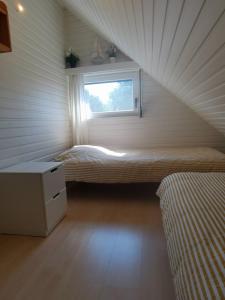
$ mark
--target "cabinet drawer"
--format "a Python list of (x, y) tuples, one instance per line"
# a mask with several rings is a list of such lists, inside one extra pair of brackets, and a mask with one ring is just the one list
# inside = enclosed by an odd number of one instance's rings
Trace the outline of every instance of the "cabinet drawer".
[(49, 201), (54, 195), (65, 188), (64, 172), (64, 168), (63, 165), (61, 165), (57, 167), (52, 169), (44, 174), (43, 177), (43, 185), (45, 201)]
[(52, 230), (63, 217), (65, 214), (67, 206), (67, 202), (66, 189), (63, 189), (62, 191), (55, 195), (55, 197), (51, 199), (47, 204), (46, 202), (46, 212), (47, 224), (47, 228), (48, 232)]

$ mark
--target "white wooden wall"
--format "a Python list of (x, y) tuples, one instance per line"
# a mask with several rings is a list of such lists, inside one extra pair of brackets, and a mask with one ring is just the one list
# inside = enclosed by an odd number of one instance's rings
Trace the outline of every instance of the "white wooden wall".
[(140, 119), (139, 117), (126, 117), (100, 118), (89, 121), (89, 143), (91, 144), (122, 147), (137, 148), (155, 147), (208, 146), (213, 147), (225, 151), (223, 135), (218, 132), (178, 99), (154, 80), (148, 75), (144, 73), (142, 86), (143, 94), (143, 105), (144, 117)]
[[(122, 147), (138, 148), (164, 146), (209, 146), (218, 148), (225, 151), (224, 137), (204, 121), (183, 103), (149, 76), (146, 73), (143, 78), (143, 101), (144, 117), (141, 119), (137, 117), (127, 117), (101, 118), (89, 121), (89, 143), (99, 145), (108, 145)], [(90, 64), (90, 53), (93, 45), (93, 41), (97, 34), (102, 40), (102, 36), (96, 33), (91, 27), (81, 20), (75, 15), (71, 15), (71, 13), (65, 12), (65, 18), (66, 26), (65, 35), (66, 45), (71, 45), (82, 56), (82, 64), (86, 65)]]
[(67, 6), (79, 13), (95, 27), (116, 44), (120, 47), (120, 49), (135, 61), (152, 76), (176, 95), (206, 120), (225, 135), (225, 18), (225, 0), (219, 0), (121, 0), (64, 0)]
[(64, 60), (63, 9), (53, 0), (22, 0), (25, 10), (24, 15), (15, 11), (14, 0), (7, 0), (10, 17), (10, 24), (13, 52), (6, 54), (0, 54), (0, 167), (3, 167), (27, 160), (31, 160), (47, 156), (67, 148), (70, 142), (70, 136), (68, 120), (68, 110), (66, 94), (66, 85), (64, 71)]

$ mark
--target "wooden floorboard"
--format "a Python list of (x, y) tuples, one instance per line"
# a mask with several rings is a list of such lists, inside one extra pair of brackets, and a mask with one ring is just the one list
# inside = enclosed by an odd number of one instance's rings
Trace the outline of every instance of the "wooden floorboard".
[(167, 255), (165, 239), (162, 227), (159, 200), (155, 195), (156, 185), (143, 184), (139, 185), (111, 185), (75, 184), (69, 186), (68, 191), (69, 204), (67, 215), (48, 238), (0, 235), (0, 300), (7, 300), (155, 300), (175, 300), (174, 293)]

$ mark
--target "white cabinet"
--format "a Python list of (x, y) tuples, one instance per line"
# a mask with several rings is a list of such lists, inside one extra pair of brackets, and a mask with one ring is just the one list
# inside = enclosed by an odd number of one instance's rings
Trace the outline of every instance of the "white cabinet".
[(62, 163), (52, 162), (28, 162), (26, 163), (19, 164), (6, 169), (0, 170), (0, 233), (17, 234), (40, 236), (47, 236), (51, 231), (63, 217), (65, 214), (67, 205), (65, 181), (64, 180), (64, 169)]

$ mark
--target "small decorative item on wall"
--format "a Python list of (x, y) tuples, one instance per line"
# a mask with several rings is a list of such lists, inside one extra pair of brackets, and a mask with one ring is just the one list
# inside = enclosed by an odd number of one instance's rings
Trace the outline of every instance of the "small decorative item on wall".
[(77, 67), (79, 62), (80, 62), (80, 58), (73, 52), (72, 48), (68, 48), (70, 49), (66, 52), (65, 61), (66, 68), (75, 68)]
[(112, 44), (111, 44), (108, 50), (107, 51), (108, 56), (111, 63), (117, 62), (116, 61), (116, 59), (118, 51), (116, 46)]
[(101, 64), (103, 63), (105, 59), (102, 48), (101, 44), (98, 38), (96, 38), (94, 46), (94, 50), (91, 56), (92, 57), (91, 62), (94, 64), (99, 65), (97, 64)]
[(12, 50), (11, 48), (10, 31), (9, 26), (8, 13), (6, 4), (2, 1), (0, 1), (0, 53), (4, 53), (13, 51)]

